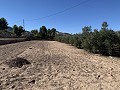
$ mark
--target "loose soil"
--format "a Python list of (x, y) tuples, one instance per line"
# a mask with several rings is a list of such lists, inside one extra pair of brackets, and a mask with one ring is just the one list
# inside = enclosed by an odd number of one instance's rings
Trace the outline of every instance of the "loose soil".
[(97, 54), (91, 54), (84, 51), (85, 50), (78, 49), (72, 46), (58, 42), (54, 41), (25, 41), (27, 42), (23, 42), (5, 45), (1, 45), (0, 48), (0, 90), (120, 90), (120, 58), (112, 57), (111, 56), (107, 57)]

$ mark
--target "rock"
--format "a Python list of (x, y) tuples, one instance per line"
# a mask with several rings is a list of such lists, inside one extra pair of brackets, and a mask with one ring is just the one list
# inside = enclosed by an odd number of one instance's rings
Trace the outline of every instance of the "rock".
[(5, 68), (2, 69), (5, 70)]
[(33, 80), (28, 83), (30, 83), (35, 84), (35, 80)]
[(15, 85), (14, 85), (10, 88), (14, 89), (15, 87)]

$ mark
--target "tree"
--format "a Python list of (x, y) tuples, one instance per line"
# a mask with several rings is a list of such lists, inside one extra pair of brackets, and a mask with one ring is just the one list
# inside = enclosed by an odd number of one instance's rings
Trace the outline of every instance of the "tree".
[(53, 28), (51, 30), (51, 39), (54, 39), (55, 38), (56, 30), (57, 29)]
[(17, 36), (21, 36), (24, 31), (22, 26), (19, 26), (19, 27), (16, 25), (14, 25), (13, 28), (14, 32)]
[(84, 26), (86, 27), (82, 28), (82, 32), (85, 33), (89, 33), (93, 30), (91, 28), (93, 27), (90, 26)]
[(91, 52), (95, 53), (99, 53), (99, 49), (101, 42), (99, 41), (100, 35), (98, 30), (96, 29), (95, 28), (93, 33), (92, 34), (91, 39), (92, 43), (91, 41), (92, 49), (92, 51)]
[(38, 30), (31, 30), (31, 32), (33, 35), (37, 35), (35, 34), (39, 33)]
[(8, 28), (8, 24), (6, 19), (4, 18), (0, 18), (0, 30), (3, 30)]
[(50, 29), (48, 29), (47, 32), (47, 39), (49, 39), (53, 40), (55, 37), (56, 33), (56, 29), (54, 28)]
[(40, 29), (41, 39), (46, 39), (47, 37), (47, 28), (44, 26), (40, 27)]
[(91, 26), (84, 26), (86, 27), (82, 28), (82, 32), (83, 31), (81, 35), (81, 48), (85, 48), (83, 49), (87, 50), (91, 51), (91, 40), (90, 40), (92, 32)]
[(69, 44), (74, 45), (74, 39), (73, 35), (71, 36), (70, 36), (69, 40)]
[(102, 24), (102, 28), (100, 29), (105, 30), (106, 30), (108, 26), (107, 22), (105, 20)]
[(81, 34), (74, 34), (73, 37), (74, 42), (74, 46), (78, 48), (81, 48)]
[(120, 45), (119, 40), (119, 38), (117, 34), (112, 30), (107, 30), (106, 32), (100, 31), (100, 35), (103, 36), (99, 39), (101, 40), (101, 44), (100, 48), (101, 46), (101, 51), (104, 51), (101, 53), (105, 54), (112, 55), (114, 54), (115, 47), (117, 49), (116, 45), (117, 46), (119, 46)]
[(36, 30), (32, 30), (31, 33), (34, 35), (35, 39), (40, 39), (40, 34), (37, 29)]
[(50, 39), (51, 37), (51, 30), (49, 28), (47, 31), (47, 38)]
[(14, 33), (17, 35), (18, 31), (18, 26), (16, 25), (14, 25), (13, 28)]

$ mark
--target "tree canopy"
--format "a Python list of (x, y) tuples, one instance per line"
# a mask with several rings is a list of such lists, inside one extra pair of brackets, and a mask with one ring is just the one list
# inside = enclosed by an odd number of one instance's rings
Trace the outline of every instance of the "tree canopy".
[(13, 28), (14, 32), (17, 36), (21, 36), (24, 31), (23, 27), (21, 26), (14, 25)]
[(4, 30), (8, 28), (8, 23), (6, 19), (4, 18), (0, 18), (0, 30)]

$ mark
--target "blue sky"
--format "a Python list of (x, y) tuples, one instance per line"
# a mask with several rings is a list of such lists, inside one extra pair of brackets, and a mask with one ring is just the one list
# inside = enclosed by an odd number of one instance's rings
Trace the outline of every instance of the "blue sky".
[[(25, 21), (25, 28), (26, 30), (39, 29), (40, 27), (40, 26), (44, 25), (48, 28), (56, 28), (58, 31), (72, 33), (77, 33), (81, 32), (82, 27), (87, 26), (92, 26), (92, 29), (96, 29), (94, 28), (100, 29), (103, 21), (107, 21), (109, 25), (109, 28), (111, 28), (115, 30), (120, 30), (120, 0), (4, 0), (0, 0), (0, 18), (2, 17), (6, 18), (9, 24), (9, 26), (13, 26), (15, 24), (19, 25), (23, 25), (22, 22), (23, 18)], [(79, 4), (81, 4), (80, 5), (74, 8), (68, 10), (62, 13), (57, 14), (50, 17), (47, 17), (46, 16), (59, 12), (72, 7)], [(47, 18), (41, 18), (41, 17), (45, 17)], [(84, 2), (85, 1), (85, 3), (81, 3)]]

